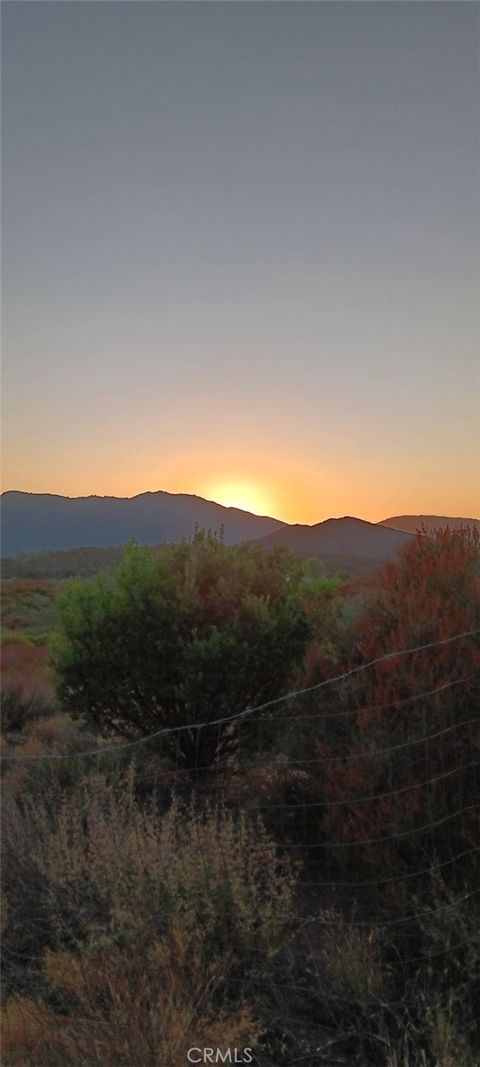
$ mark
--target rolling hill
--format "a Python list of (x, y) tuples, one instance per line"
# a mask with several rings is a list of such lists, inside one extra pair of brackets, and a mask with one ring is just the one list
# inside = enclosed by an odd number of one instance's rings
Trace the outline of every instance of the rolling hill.
[(448, 526), (452, 529), (458, 529), (467, 526), (476, 529), (480, 532), (480, 519), (427, 515), (403, 515), (401, 516), (396, 516), (382, 520), (378, 525), (408, 532), (415, 533), (418, 528), (423, 524), (427, 530), (434, 530), (444, 528)]
[(142, 544), (156, 544), (167, 541), (177, 541), (192, 534), (196, 523), (202, 528), (218, 530), (223, 524), (226, 544), (230, 544), (257, 538), (281, 528), (282, 523), (274, 518), (259, 516), (234, 508), (228, 508), (197, 496), (164, 492), (149, 492), (130, 498), (102, 497), (95, 496), (72, 498), (49, 494), (39, 494), (10, 491), (1, 494), (1, 523), (2, 555), (7, 556), (26, 553), (76, 548), (84, 546), (101, 547), (121, 545), (132, 539)]
[(321, 557), (326, 563), (334, 561), (339, 570), (346, 564), (351, 571), (354, 560), (356, 573), (372, 571), (379, 568), (386, 560), (394, 558), (397, 551), (413, 537), (410, 533), (391, 529), (353, 517), (331, 518), (312, 526), (304, 525), (285, 526), (261, 538), (261, 543), (268, 547), (273, 547), (280, 544), (287, 545), (299, 555)]

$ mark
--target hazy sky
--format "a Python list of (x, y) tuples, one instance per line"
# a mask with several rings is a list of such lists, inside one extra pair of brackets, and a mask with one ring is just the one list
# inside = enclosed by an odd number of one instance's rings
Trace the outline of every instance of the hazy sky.
[(3, 124), (4, 488), (79, 494), (131, 495), (149, 489), (195, 492), (295, 521), (312, 521), (346, 513), (374, 519), (408, 511), (478, 516), (480, 508), (479, 233), (479, 8), (475, 3), (9, 2), (3, 4)]

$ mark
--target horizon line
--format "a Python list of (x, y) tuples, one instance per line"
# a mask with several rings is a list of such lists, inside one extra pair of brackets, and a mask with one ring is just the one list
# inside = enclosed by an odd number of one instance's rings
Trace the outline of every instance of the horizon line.
[(32, 490), (6, 489), (0, 491), (0, 498), (9, 494), (14, 494), (40, 497), (44, 496), (73, 501), (95, 499), (102, 500), (131, 501), (147, 496), (165, 495), (172, 497), (189, 497), (193, 500), (201, 500), (205, 502), (214, 504), (226, 511), (232, 511), (260, 518), (269, 518), (283, 526), (293, 527), (297, 526), (312, 527), (331, 520), (336, 521), (343, 519), (353, 519), (373, 525), (379, 525), (386, 523), (388, 519), (409, 518), (424, 518), (437, 519), (444, 518), (480, 523), (480, 518), (469, 516), (426, 514), (411, 512), (391, 515), (376, 521), (368, 520), (352, 514), (330, 515), (313, 523), (291, 522), (281, 519), (276, 516), (252, 511), (242, 508), (223, 504), (216, 500), (193, 493), (180, 491), (176, 492), (160, 489), (148, 490), (128, 496), (121, 496), (106, 493), (102, 494), (94, 493), (71, 496), (67, 494), (48, 491), (39, 492)]

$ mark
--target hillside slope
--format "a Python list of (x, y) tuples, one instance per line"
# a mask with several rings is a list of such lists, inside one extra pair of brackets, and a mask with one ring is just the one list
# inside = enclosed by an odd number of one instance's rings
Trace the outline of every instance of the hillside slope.
[(130, 498), (102, 497), (98, 496), (71, 498), (49, 494), (38, 494), (9, 491), (1, 495), (1, 515), (2, 556), (88, 546), (98, 547), (122, 545), (132, 538), (142, 544), (157, 544), (164, 541), (178, 541), (192, 533), (196, 524), (205, 529), (217, 530), (223, 525), (227, 544), (258, 538), (281, 527), (282, 523), (274, 518), (259, 516), (234, 508), (229, 508), (193, 495), (168, 493), (163, 491), (146, 493)]
[(411, 534), (391, 529), (353, 517), (331, 518), (312, 526), (298, 525), (286, 526), (265, 536), (261, 540), (264, 545), (271, 547), (280, 544), (288, 545), (298, 554), (304, 556), (334, 557), (347, 560), (353, 558), (380, 562), (394, 558), (396, 551), (411, 539)]
[(378, 525), (408, 532), (415, 533), (417, 529), (424, 525), (426, 529), (431, 530), (440, 529), (448, 526), (452, 529), (458, 529), (467, 526), (477, 529), (480, 533), (480, 519), (427, 515), (402, 515), (388, 518), (381, 521)]

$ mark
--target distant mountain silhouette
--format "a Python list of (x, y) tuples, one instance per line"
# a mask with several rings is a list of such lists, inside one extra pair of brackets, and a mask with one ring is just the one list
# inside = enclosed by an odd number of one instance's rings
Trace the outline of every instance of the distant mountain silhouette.
[(465, 526), (469, 526), (480, 531), (480, 519), (427, 515), (403, 515), (401, 516), (396, 516), (382, 520), (379, 525), (390, 528), (415, 533), (423, 524), (427, 530), (432, 530), (444, 528), (448, 526), (452, 529), (458, 529)]
[(318, 556), (325, 560), (326, 571), (347, 570), (356, 574), (374, 572), (387, 560), (394, 558), (398, 549), (408, 542), (423, 521), (426, 527), (471, 525), (480, 530), (480, 520), (430, 516), (397, 516), (375, 523), (352, 517), (331, 518), (314, 525), (289, 525), (271, 517), (260, 516), (235, 508), (229, 508), (194, 495), (169, 493), (162, 491), (144, 493), (131, 498), (103, 497), (94, 496), (73, 498), (50, 494), (39, 494), (10, 491), (3, 494), (1, 500), (2, 555), (6, 556), (86, 547), (101, 548), (120, 546), (133, 539), (142, 544), (150, 545), (179, 540), (192, 534), (197, 523), (200, 528), (219, 530), (223, 525), (226, 544), (254, 541), (270, 546), (285, 544), (301, 556)]
[(96, 496), (73, 498), (50, 494), (39, 494), (10, 491), (1, 494), (1, 512), (2, 556), (88, 546), (97, 547), (121, 545), (132, 539), (141, 544), (156, 544), (167, 541), (177, 541), (192, 534), (196, 524), (205, 529), (218, 530), (223, 524), (226, 544), (230, 544), (258, 538), (281, 527), (282, 523), (274, 518), (259, 516), (234, 508), (229, 508), (193, 495), (162, 492), (149, 492), (130, 498), (102, 497)]
[(288, 545), (298, 554), (304, 556), (317, 556), (323, 558), (334, 557), (340, 566), (343, 560), (347, 563), (353, 559), (371, 562), (371, 567), (363, 568), (374, 570), (386, 560), (394, 558), (396, 551), (411, 539), (411, 534), (348, 516), (341, 518), (331, 518), (312, 526), (304, 525), (285, 526), (261, 538), (261, 543), (270, 547), (281, 544)]

